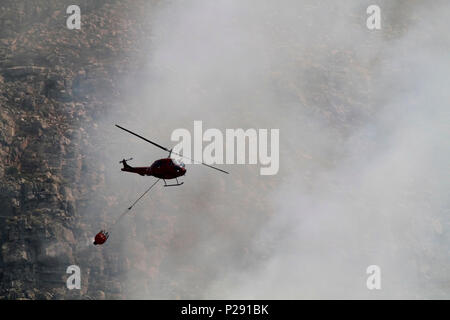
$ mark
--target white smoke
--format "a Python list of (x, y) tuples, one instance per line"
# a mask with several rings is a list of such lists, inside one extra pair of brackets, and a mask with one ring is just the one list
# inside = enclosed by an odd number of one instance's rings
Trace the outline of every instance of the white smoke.
[[(130, 257), (139, 265), (128, 277), (131, 296), (139, 298), (449, 298), (448, 211), (449, 207), (448, 150), (449, 59), (450, 41), (445, 23), (450, 7), (446, 2), (434, 2), (432, 6), (413, 1), (380, 2), (383, 30), (370, 31), (365, 26), (367, 1), (300, 1), (196, 1), (169, 1), (153, 7), (149, 17), (152, 27), (148, 48), (148, 63), (134, 81), (126, 80), (131, 89), (121, 116), (127, 114), (126, 120), (107, 118), (104, 123), (118, 122), (169, 147), (171, 131), (177, 128), (192, 129), (193, 120), (202, 120), (205, 126), (215, 128), (280, 128), (280, 171), (276, 177), (259, 177), (257, 166), (230, 166), (231, 176), (222, 176), (199, 166), (189, 166), (184, 186), (177, 189), (155, 191), (148, 202), (136, 211), (134, 237), (125, 247), (140, 252)], [(121, 132), (114, 132), (105, 157), (115, 160), (132, 154), (139, 164), (164, 156), (160, 151)], [(117, 172), (108, 178), (111, 186), (120, 185), (123, 190), (122, 199), (132, 199), (151, 181)], [(382, 291), (369, 291), (366, 287), (366, 268), (373, 264), (381, 266)], [(112, 161), (108, 170), (118, 170)]]

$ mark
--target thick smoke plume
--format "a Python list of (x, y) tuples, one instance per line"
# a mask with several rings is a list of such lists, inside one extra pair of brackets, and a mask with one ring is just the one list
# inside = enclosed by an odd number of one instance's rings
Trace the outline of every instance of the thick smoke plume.
[[(142, 40), (148, 53), (139, 73), (122, 81), (129, 94), (122, 97), (123, 106), (103, 117), (100, 128), (109, 138), (97, 159), (106, 163), (108, 192), (117, 196), (117, 208), (124, 207), (150, 184), (151, 180), (118, 172), (117, 160), (133, 155), (135, 165), (142, 165), (166, 154), (112, 127), (115, 122), (171, 147), (170, 134), (176, 128), (193, 129), (193, 120), (202, 120), (205, 128), (280, 128), (280, 170), (277, 176), (259, 176), (259, 166), (239, 165), (223, 166), (232, 173), (227, 177), (197, 165), (189, 166), (182, 188), (157, 188), (111, 238), (128, 239), (120, 252), (136, 266), (126, 277), (130, 297), (140, 298), (450, 298), (449, 224), (448, 133), (450, 95), (446, 87), (450, 79), (448, 20), (450, 5), (444, 1), (376, 1), (381, 8), (382, 30), (366, 29), (366, 9), (373, 1), (195, 1), (164, 1), (144, 9), (150, 25), (148, 38)], [(379, 265), (382, 273), (382, 290), (369, 291), (366, 286), (368, 265)]]

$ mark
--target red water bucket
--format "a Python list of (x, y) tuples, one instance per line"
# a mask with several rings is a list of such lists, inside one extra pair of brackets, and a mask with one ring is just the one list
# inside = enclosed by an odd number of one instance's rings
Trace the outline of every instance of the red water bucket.
[(103, 230), (102, 230), (95, 236), (94, 243), (92, 244), (97, 245), (101, 245), (105, 243), (109, 236), (109, 234)]

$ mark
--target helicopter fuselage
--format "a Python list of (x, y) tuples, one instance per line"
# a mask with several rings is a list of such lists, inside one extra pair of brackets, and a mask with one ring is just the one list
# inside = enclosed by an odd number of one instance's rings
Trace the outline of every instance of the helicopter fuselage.
[(137, 173), (142, 176), (154, 176), (154, 177), (166, 180), (175, 179), (181, 176), (185, 175), (186, 171), (184, 164), (178, 161), (171, 158), (163, 158), (155, 161), (151, 166), (147, 167), (133, 167), (129, 166), (126, 162), (123, 162), (124, 166), (121, 170), (127, 172)]

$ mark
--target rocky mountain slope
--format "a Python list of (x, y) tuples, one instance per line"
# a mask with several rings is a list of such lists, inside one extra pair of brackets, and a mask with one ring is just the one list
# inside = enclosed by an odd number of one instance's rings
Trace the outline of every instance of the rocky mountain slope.
[[(91, 204), (89, 195), (104, 181), (104, 171), (88, 161), (89, 155), (95, 147), (89, 133), (96, 128), (96, 118), (105, 111), (106, 106), (117, 103), (120, 90), (114, 81), (119, 75), (139, 67), (137, 62), (130, 59), (139, 48), (138, 38), (144, 37), (144, 23), (140, 22), (135, 1), (78, 1), (82, 11), (82, 30), (68, 30), (66, 25), (68, 1), (37, 1), (2, 1), (0, 5), (0, 172), (0, 280), (0, 297), (9, 299), (122, 298), (119, 274), (125, 267), (109, 252), (85, 249), (99, 225), (99, 216), (93, 214), (92, 221), (80, 221), (78, 212)], [(70, 291), (65, 287), (66, 268), (72, 264), (92, 266), (82, 269), (83, 289)], [(107, 200), (100, 198), (95, 202), (101, 208)], [(149, 6), (150, 2), (140, 1), (141, 6)]]

